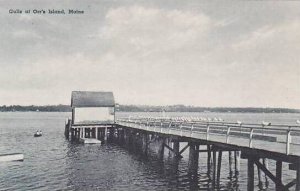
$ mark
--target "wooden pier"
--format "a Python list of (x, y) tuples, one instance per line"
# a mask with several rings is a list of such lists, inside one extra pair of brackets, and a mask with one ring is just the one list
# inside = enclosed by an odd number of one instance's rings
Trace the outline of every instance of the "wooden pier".
[[(230, 123), (222, 121), (205, 121), (201, 119), (166, 118), (136, 117), (115, 119), (115, 104), (112, 92), (90, 92), (74, 91), (72, 95), (71, 105), (72, 109), (72, 119), (67, 119), (65, 127), (65, 137), (70, 140), (77, 142), (91, 138), (93, 142), (112, 140), (116, 139), (125, 144), (137, 149), (146, 156), (150, 149), (150, 147), (154, 142), (158, 147), (158, 154), (159, 158), (163, 159), (166, 148), (174, 157), (179, 159), (183, 157), (183, 153), (189, 148), (188, 168), (188, 172), (191, 177), (197, 177), (199, 165), (199, 153), (207, 153), (207, 174), (212, 184), (213, 189), (219, 189), (220, 185), (222, 162), (224, 153), (228, 152), (229, 174), (230, 180), (234, 177), (238, 177), (240, 170), (240, 160), (245, 158), (248, 162), (247, 165), (248, 191), (254, 190), (255, 186), (255, 176), (257, 173), (258, 187), (262, 190), (268, 187), (270, 180), (274, 183), (277, 191), (295, 189), (293, 190), (300, 191), (300, 126), (282, 125), (275, 125), (268, 123), (256, 124)], [(287, 163), (290, 171), (294, 171), (296, 175), (292, 181), (288, 182), (283, 182), (282, 177), (283, 163)], [(275, 172), (270, 171), (268, 161), (275, 161)]]
[[(163, 158), (164, 149), (168, 149), (176, 157), (181, 158), (184, 151), (189, 149), (188, 170), (190, 174), (194, 174), (198, 172), (199, 160), (199, 153), (207, 152), (207, 172), (212, 181), (212, 186), (217, 189), (219, 188), (222, 164), (222, 155), (226, 152), (228, 153), (229, 173), (232, 176), (238, 176), (240, 169), (240, 159), (246, 159), (248, 162), (247, 168), (248, 182), (248, 191), (254, 190), (255, 184), (255, 171), (257, 168), (258, 186), (262, 189), (269, 186), (269, 181), (275, 182), (276, 190), (300, 190), (300, 144), (296, 142), (300, 135), (300, 126), (277, 125), (251, 124), (228, 123), (222, 122), (186, 121), (181, 121), (168, 118), (139, 118), (120, 118), (113, 129), (115, 136), (119, 139), (130, 142), (136, 146), (140, 144), (141, 152), (146, 154), (151, 143), (156, 142), (159, 146), (158, 154), (160, 158)], [(282, 167), (283, 163), (289, 164), (289, 171), (296, 171), (295, 179), (290, 182), (282, 182)], [(274, 173), (269, 170), (269, 160), (275, 161), (276, 167), (276, 172)], [(180, 144), (187, 144), (180, 151)], [(292, 143), (292, 138), (295, 139)]]

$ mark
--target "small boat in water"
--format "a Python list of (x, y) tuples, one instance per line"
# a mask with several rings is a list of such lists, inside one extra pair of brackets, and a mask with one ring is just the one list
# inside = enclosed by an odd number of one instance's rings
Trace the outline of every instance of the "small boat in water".
[(15, 161), (23, 161), (24, 159), (24, 155), (21, 153), (13, 153), (11, 154), (4, 154), (0, 155), (0, 162)]
[(38, 137), (42, 136), (42, 132), (39, 130), (35, 132), (37, 133), (34, 134), (34, 137)]

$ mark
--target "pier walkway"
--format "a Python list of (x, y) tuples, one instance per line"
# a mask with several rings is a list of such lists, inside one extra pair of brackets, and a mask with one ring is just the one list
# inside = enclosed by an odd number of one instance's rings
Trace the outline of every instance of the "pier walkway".
[[(136, 136), (147, 135), (142, 140), (147, 147), (149, 140), (149, 134), (153, 137), (162, 137), (162, 148), (165, 147), (179, 156), (189, 147), (189, 163), (193, 169), (198, 170), (198, 158), (199, 152), (207, 152), (208, 160), (207, 166), (213, 166), (213, 179), (219, 180), (222, 156), (222, 152), (226, 151), (230, 152), (234, 152), (234, 156), (243, 158), (248, 160), (248, 190), (254, 190), (254, 165), (258, 167), (259, 184), (261, 184), (261, 171), (276, 184), (276, 190), (290, 190), (295, 184), (295, 190), (300, 190), (300, 125), (275, 125), (268, 123), (256, 124), (230, 123), (222, 121), (206, 121), (187, 119), (187, 120), (172, 118), (159, 118), (137, 117), (131, 117), (129, 118), (119, 118), (117, 121), (117, 126), (131, 132), (128, 136)], [(285, 184), (282, 181), (282, 163), (285, 162), (289, 164), (289, 170), (296, 170), (296, 176), (294, 180)], [(276, 172), (272, 173), (265, 162), (269, 159), (276, 161)], [(188, 142), (187, 146), (180, 151), (178, 144), (181, 142)], [(165, 143), (165, 138), (174, 143), (171, 146)], [(208, 148), (204, 150), (199, 150), (199, 145), (204, 145)], [(216, 154), (218, 152), (218, 162)], [(235, 164), (237, 159), (235, 158)]]
[[(240, 159), (245, 159), (248, 161), (247, 168), (247, 185), (249, 191), (254, 190), (256, 181), (261, 190), (267, 189), (269, 182), (266, 180), (270, 180), (274, 183), (276, 190), (295, 190), (300, 191), (300, 125), (276, 125), (265, 122), (261, 124), (245, 124), (240, 122), (234, 123), (219, 121), (207, 121), (191, 119), (171, 118), (129, 117), (131, 118), (118, 118), (114, 124), (72, 124), (72, 120), (67, 121), (65, 129), (65, 136), (72, 141), (78, 141), (85, 138), (94, 138), (106, 141), (114, 140), (131, 147), (139, 147), (141, 152), (147, 155), (151, 145), (158, 145), (158, 151), (159, 157), (163, 158), (165, 149), (168, 149), (175, 157), (179, 158), (183, 157), (182, 153), (188, 149), (188, 171), (192, 174), (197, 174), (199, 166), (199, 153), (206, 153), (207, 159), (207, 174), (210, 178), (214, 189), (218, 189), (220, 181), (222, 161), (222, 153), (228, 152), (228, 160), (230, 169), (235, 169), (228, 174), (238, 176)], [(283, 174), (283, 162), (288, 166), (288, 171), (295, 171), (288, 174), (295, 174), (295, 178), (289, 182), (283, 182), (282, 178)], [(274, 161), (274, 168), (269, 168), (268, 160)], [(274, 173), (271, 169), (276, 169)], [(268, 178), (263, 178), (263, 174)], [(256, 174), (255, 167), (258, 169)]]

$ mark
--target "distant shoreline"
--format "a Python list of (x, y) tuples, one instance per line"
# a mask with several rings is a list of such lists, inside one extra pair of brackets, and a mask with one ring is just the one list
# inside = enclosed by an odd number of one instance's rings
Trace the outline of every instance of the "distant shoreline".
[[(212, 112), (217, 113), (215, 112), (222, 113), (300, 113), (300, 109), (278, 108), (270, 108), (248, 107), (205, 107), (189, 106), (181, 105), (159, 106), (135, 105), (117, 105), (116, 110), (118, 112), (176, 112), (204, 112), (208, 113)], [(71, 112), (71, 107), (68, 105), (63, 105), (59, 104), (61, 105), (57, 105), (35, 106), (36, 105), (24, 106), (17, 105), (5, 106), (7, 105), (0, 106), (0, 112)]]

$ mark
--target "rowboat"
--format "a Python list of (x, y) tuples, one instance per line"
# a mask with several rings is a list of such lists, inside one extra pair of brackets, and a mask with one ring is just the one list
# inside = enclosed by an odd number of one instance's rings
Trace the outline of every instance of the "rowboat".
[(34, 135), (34, 137), (38, 137), (42, 136), (42, 132), (41, 131), (37, 131)]
[(12, 153), (10, 154), (4, 154), (0, 155), (0, 162), (15, 161), (23, 161), (24, 159), (24, 155), (21, 153)]

